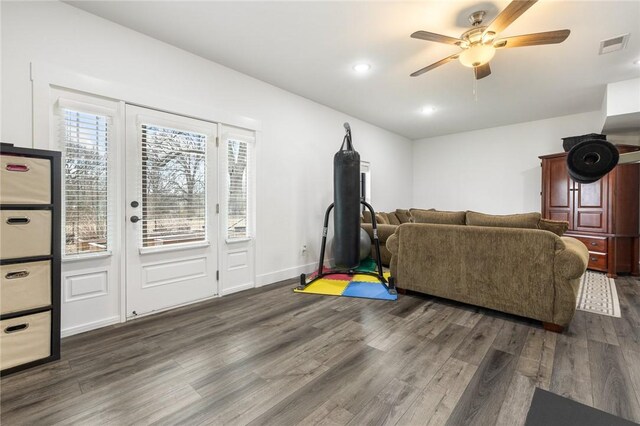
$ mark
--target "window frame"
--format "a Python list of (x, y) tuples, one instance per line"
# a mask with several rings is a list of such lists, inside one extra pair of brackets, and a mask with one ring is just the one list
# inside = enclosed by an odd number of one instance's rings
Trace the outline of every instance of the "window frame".
[[(61, 180), (63, 186), (61, 193), (62, 198), (61, 219), (61, 258), (63, 262), (79, 260), (84, 260), (109, 257), (113, 255), (116, 243), (116, 207), (114, 202), (117, 188), (115, 165), (115, 159), (117, 155), (117, 140), (118, 134), (116, 121), (118, 117), (118, 111), (117, 104), (111, 101), (105, 101), (95, 98), (88, 102), (84, 99), (81, 101), (74, 99), (72, 93), (66, 93), (55, 101), (53, 113), (57, 125), (52, 127), (56, 133), (55, 142), (57, 149), (61, 151), (62, 155)], [(107, 192), (106, 199), (107, 203), (106, 226), (106, 249), (101, 251), (77, 253), (66, 253), (66, 220), (67, 216), (66, 201), (66, 145), (63, 135), (59, 132), (63, 131), (66, 109), (79, 113), (105, 117), (107, 126)]]
[(150, 125), (182, 131), (197, 133), (206, 136), (205, 161), (205, 236), (203, 240), (199, 240), (188, 242), (175, 243), (166, 245), (143, 247), (143, 233), (140, 232), (137, 249), (139, 254), (143, 255), (147, 254), (171, 251), (177, 251), (201, 247), (206, 247), (211, 245), (211, 233), (210, 226), (215, 226), (210, 224), (209, 217), (211, 213), (209, 206), (209, 185), (212, 185), (212, 176), (210, 176), (209, 164), (216, 164), (215, 150), (216, 133), (212, 132), (211, 128), (205, 127), (191, 121), (198, 120), (185, 116), (179, 116), (180, 120), (175, 120), (148, 115), (138, 114), (135, 121), (136, 131), (136, 151), (138, 154), (136, 161), (136, 171), (135, 184), (139, 186), (137, 196), (142, 206), (142, 190), (141, 186), (142, 172), (142, 125)]
[[(255, 233), (256, 199), (255, 201), (256, 175), (256, 139), (253, 133), (248, 131), (244, 132), (240, 129), (235, 129), (231, 132), (226, 132), (222, 134), (220, 148), (222, 149), (221, 156), (223, 179), (221, 179), (221, 194), (223, 207), (220, 218), (221, 224), (221, 230), (225, 243), (230, 244), (252, 241), (256, 238)], [(230, 141), (238, 141), (247, 143), (247, 163), (246, 168), (247, 172), (246, 217), (246, 226), (247, 230), (246, 237), (230, 238), (228, 231), (229, 206), (228, 193), (228, 183), (229, 168), (227, 152), (227, 146)]]

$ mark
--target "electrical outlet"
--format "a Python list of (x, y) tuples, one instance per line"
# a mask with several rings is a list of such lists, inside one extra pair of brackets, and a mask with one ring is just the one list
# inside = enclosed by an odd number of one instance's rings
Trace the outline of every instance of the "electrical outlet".
[(307, 251), (307, 246), (305, 243), (302, 247), (301, 254), (303, 256), (305, 256)]

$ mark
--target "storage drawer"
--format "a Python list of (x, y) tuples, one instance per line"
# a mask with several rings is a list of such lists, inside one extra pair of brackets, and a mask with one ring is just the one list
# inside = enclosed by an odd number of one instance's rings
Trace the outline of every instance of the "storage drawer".
[(0, 314), (5, 314), (51, 305), (51, 261), (41, 261), (39, 262), (34, 262), (5, 265), (0, 266)]
[(52, 222), (51, 211), (47, 210), (0, 210), (0, 258), (7, 259), (35, 256), (45, 256), (51, 254), (51, 230)]
[(29, 315), (1, 321), (0, 322), (0, 369), (3, 370), (50, 356), (51, 322), (51, 311)]
[(592, 237), (580, 236), (572, 236), (584, 243), (587, 247), (589, 251), (594, 251), (604, 253), (608, 253), (607, 239), (605, 238)]
[(0, 198), (3, 204), (51, 204), (51, 165), (49, 160), (45, 159), (6, 155), (0, 155)]
[(602, 271), (606, 272), (608, 269), (608, 260), (606, 254), (589, 252), (589, 261), (588, 268), (590, 269)]

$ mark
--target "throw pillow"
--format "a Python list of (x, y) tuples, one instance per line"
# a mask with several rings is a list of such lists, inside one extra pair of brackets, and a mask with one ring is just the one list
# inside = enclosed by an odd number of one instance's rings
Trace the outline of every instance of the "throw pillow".
[(492, 215), (469, 211), (468, 210), (466, 217), (466, 224), (473, 226), (501, 227), (512, 228), (518, 228), (537, 229), (542, 214), (536, 212), (520, 214), (504, 215)]
[(363, 218), (362, 222), (365, 223), (372, 223), (371, 214), (371, 212), (367, 210), (366, 209), (363, 213)]
[(542, 217), (538, 223), (538, 229), (549, 231), (561, 237), (568, 230), (569, 224), (567, 221), (559, 221), (544, 219)]
[(391, 225), (400, 225), (401, 223), (399, 219), (395, 213), (394, 212), (390, 212), (386, 214), (388, 220)]
[(411, 214), (409, 210), (403, 209), (396, 209), (395, 213), (401, 224), (404, 223), (409, 223), (413, 221)]
[(410, 209), (413, 218), (415, 223), (441, 224), (454, 225), (465, 225), (465, 220), (466, 212), (438, 211), (434, 209), (430, 210), (414, 209)]
[(389, 219), (388, 221), (386, 213), (376, 213), (376, 224), (389, 224)]

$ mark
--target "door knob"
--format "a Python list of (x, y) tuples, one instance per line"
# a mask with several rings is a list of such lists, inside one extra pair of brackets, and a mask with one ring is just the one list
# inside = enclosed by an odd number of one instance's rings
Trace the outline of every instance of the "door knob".
[(139, 217), (134, 215), (135, 216), (131, 216), (130, 219), (131, 222), (134, 223), (138, 222), (140, 219)]

